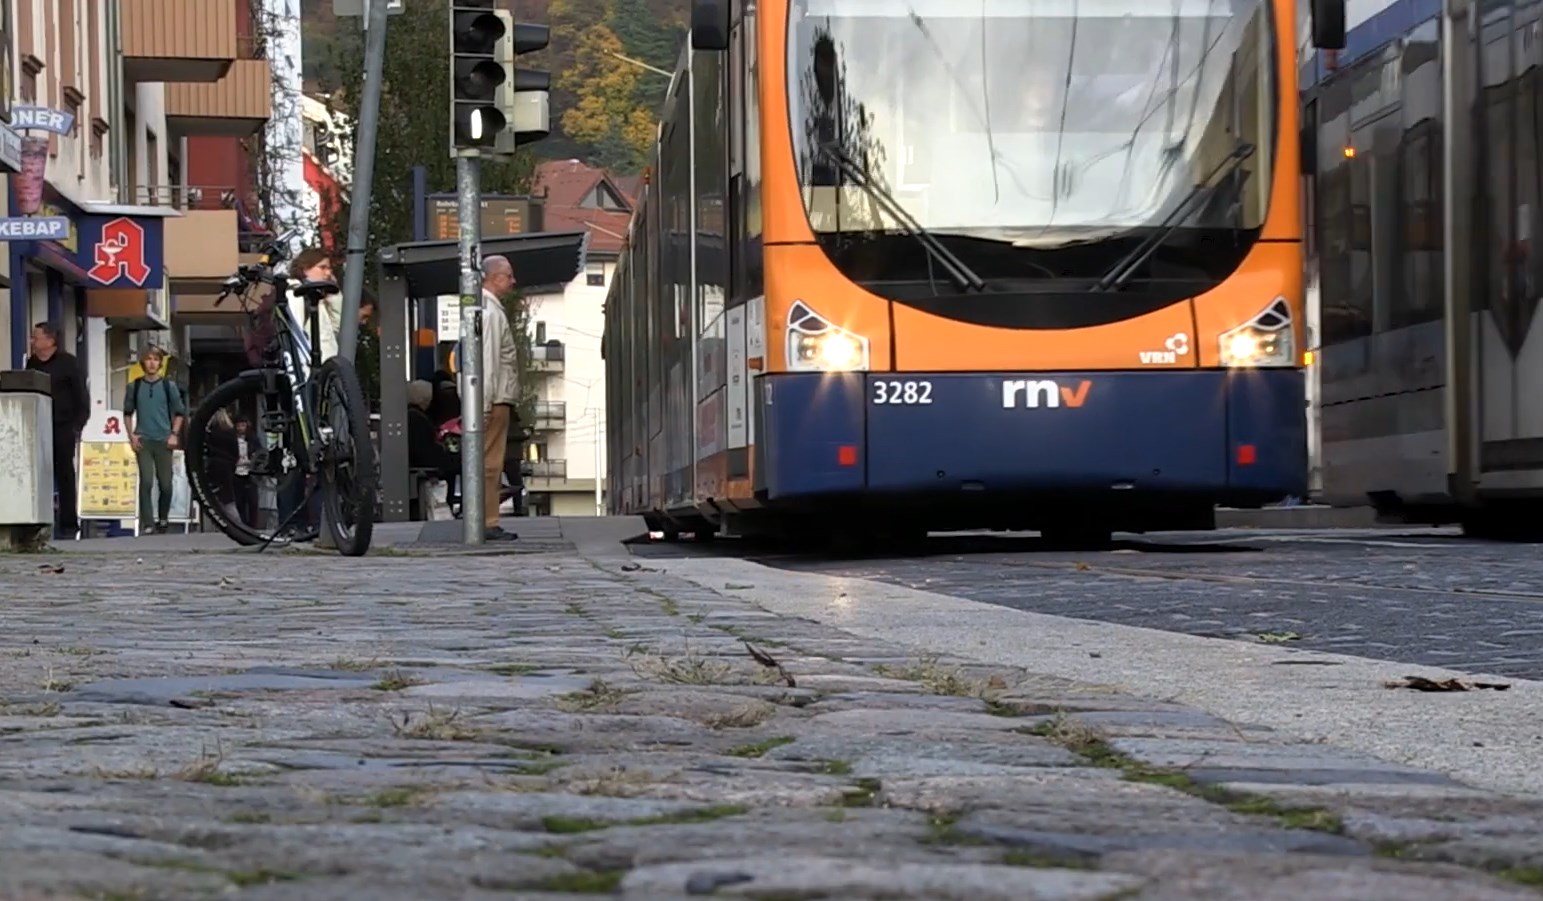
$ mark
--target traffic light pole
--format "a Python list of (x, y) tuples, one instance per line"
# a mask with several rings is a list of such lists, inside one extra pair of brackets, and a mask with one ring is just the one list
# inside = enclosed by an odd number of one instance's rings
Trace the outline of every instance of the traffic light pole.
[(338, 343), (339, 355), (352, 362), (355, 358), (366, 256), (371, 198), (388, 17), (388, 0), (366, 0), (365, 18), (366, 24), (365, 70), (354, 157), (350, 212), (344, 273), (342, 318)]
[(461, 346), (459, 365), (462, 408), (461, 471), (461, 513), (464, 542), (470, 546), (484, 543), (484, 518), (487, 504), (498, 505), (498, 496), (485, 498), (484, 457), (485, 442), (482, 325), (482, 286), (480, 252), (480, 156), (476, 150), (461, 150), (456, 158), (460, 267), (460, 324)]

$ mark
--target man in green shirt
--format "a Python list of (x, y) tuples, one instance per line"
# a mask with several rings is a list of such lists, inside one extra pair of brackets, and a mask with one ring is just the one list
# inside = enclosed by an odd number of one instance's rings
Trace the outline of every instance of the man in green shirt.
[[(141, 366), (145, 374), (129, 383), (123, 407), (126, 425), (137, 460), (139, 473), (139, 516), (142, 535), (166, 531), (172, 499), (172, 451), (178, 447), (178, 438), (187, 411), (178, 385), (162, 377), (164, 354), (159, 348), (149, 347), (141, 354)], [(152, 483), (158, 487), (156, 518), (151, 519)]]

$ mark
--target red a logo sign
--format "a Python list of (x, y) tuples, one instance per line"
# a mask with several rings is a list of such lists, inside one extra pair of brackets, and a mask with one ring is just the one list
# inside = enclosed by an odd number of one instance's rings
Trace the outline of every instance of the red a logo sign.
[(101, 284), (109, 284), (123, 277), (141, 287), (151, 275), (151, 269), (146, 260), (145, 234), (143, 226), (126, 217), (120, 217), (109, 222), (103, 227), (102, 236), (94, 248), (95, 265), (88, 271), (89, 276)]
[(123, 433), (119, 417), (113, 416), (109, 416), (106, 422), (103, 432), (108, 435), (115, 435)]

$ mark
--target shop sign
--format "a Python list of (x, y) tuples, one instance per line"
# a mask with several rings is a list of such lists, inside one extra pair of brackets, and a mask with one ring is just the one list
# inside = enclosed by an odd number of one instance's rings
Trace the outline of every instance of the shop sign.
[(0, 168), (13, 172), (19, 171), (21, 167), (22, 153), (22, 136), (9, 126), (0, 122)]
[(71, 224), (69, 218), (49, 216), (47, 217), (14, 217), (0, 218), (0, 242), (48, 240), (60, 241), (68, 238), (71, 233)]
[(100, 216), (81, 216), (78, 227), (79, 249), (76, 254), (76, 262), (86, 272), (89, 287), (161, 289), (164, 278), (164, 220), (158, 217)]
[(68, 233), (65, 237), (53, 239), (64, 251), (72, 255), (78, 253), (79, 245), (77, 231), (72, 220), (68, 216), (64, 210), (51, 203), (45, 202), (40, 205), (39, 215), (44, 217), (63, 218), (70, 222)]
[(11, 122), (14, 128), (24, 131), (41, 131), (67, 137), (73, 133), (75, 125), (75, 116), (70, 112), (32, 105), (13, 106)]

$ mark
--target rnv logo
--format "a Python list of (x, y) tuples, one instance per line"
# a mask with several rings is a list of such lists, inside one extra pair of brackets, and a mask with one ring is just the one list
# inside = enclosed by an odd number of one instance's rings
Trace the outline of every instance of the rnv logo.
[(1062, 406), (1079, 409), (1085, 402), (1092, 382), (1086, 380), (1080, 381), (1075, 388), (1063, 386), (1051, 380), (1005, 380), (1002, 384), (1002, 405), (1003, 409), (1024, 408), (1058, 408)]

